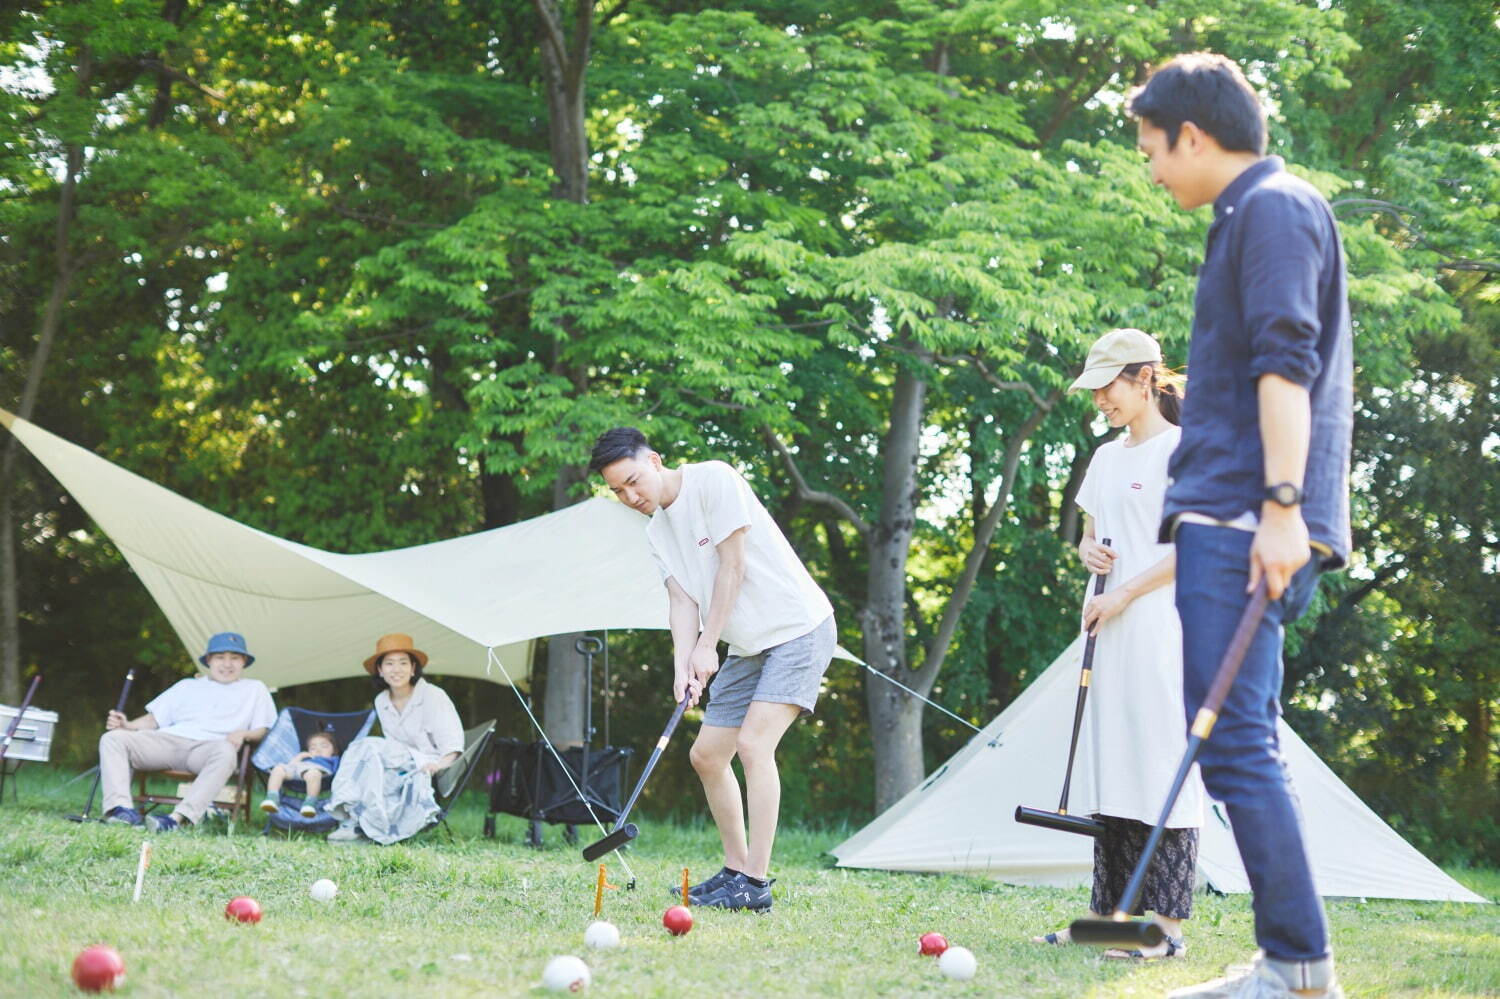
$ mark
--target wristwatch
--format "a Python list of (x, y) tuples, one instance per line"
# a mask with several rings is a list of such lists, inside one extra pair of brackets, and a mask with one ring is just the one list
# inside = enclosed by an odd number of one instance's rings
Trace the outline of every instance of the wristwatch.
[(1279, 483), (1267, 486), (1264, 493), (1264, 499), (1284, 507), (1289, 508), (1301, 505), (1303, 498), (1303, 494), (1300, 488), (1287, 480)]

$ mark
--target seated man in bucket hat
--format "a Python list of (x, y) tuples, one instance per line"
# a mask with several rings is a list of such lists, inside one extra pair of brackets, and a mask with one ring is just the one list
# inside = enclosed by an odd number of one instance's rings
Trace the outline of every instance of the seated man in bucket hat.
[[(241, 634), (227, 632), (213, 635), (199, 661), (204, 671), (198, 676), (179, 681), (146, 705), (147, 713), (131, 721), (122, 713), (110, 710), (99, 748), (105, 822), (148, 826), (156, 832), (169, 832), (200, 820), (234, 770), (239, 749), (247, 741), (260, 741), (276, 719), (276, 709), (268, 688), (260, 681), (243, 678), (243, 673), (254, 661)], [(195, 773), (196, 778), (170, 815), (142, 817), (132, 806), (130, 780), (134, 769), (151, 771), (173, 769)]]

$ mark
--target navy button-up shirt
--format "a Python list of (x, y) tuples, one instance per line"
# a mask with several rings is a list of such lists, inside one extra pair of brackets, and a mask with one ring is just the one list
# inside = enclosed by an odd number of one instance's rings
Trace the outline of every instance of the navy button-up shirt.
[(1353, 356), (1342, 245), (1330, 205), (1313, 186), (1285, 171), (1280, 157), (1266, 157), (1240, 174), (1217, 198), (1196, 293), (1181, 441), (1170, 460), (1162, 532), (1166, 541), (1179, 514), (1193, 512), (1227, 522), (1260, 510), (1266, 486), (1257, 394), (1258, 378), (1271, 372), (1309, 389), (1311, 427), (1302, 512), (1311, 540), (1330, 551), (1325, 569), (1343, 565), (1351, 548), (1348, 491), (1353, 414)]

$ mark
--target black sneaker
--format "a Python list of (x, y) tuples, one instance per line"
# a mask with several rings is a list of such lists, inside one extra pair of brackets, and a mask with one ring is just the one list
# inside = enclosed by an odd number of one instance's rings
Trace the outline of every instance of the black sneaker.
[(141, 814), (136, 810), (127, 806), (118, 806), (107, 811), (101, 820), (106, 824), (124, 824), (132, 826), (140, 826), (144, 823)]
[(742, 873), (736, 873), (716, 890), (706, 895), (695, 904), (705, 907), (762, 912), (769, 911), (772, 906), (771, 881), (757, 883)]
[[(694, 904), (698, 904), (707, 896), (732, 879), (739, 873), (726, 867), (722, 867), (719, 871), (704, 881), (689, 887), (689, 901)], [(681, 885), (671, 887), (670, 892), (674, 897), (681, 897)]]

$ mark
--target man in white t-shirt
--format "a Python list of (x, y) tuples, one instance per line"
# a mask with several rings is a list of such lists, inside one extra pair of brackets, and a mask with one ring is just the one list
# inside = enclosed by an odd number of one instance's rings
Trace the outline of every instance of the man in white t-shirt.
[[(689, 890), (690, 901), (703, 906), (764, 911), (772, 907), (768, 867), (777, 824), (781, 789), (774, 752), (785, 732), (799, 716), (811, 713), (837, 641), (832, 606), (741, 475), (725, 462), (712, 461), (667, 468), (639, 430), (623, 426), (603, 433), (595, 444), (590, 463), (624, 504), (652, 517), (646, 531), (651, 551), (668, 593), (674, 653), (674, 698), (696, 704), (710, 679), (718, 673), (690, 759), (701, 780), (723, 844), (725, 864), (717, 874)], [(731, 762), (737, 755), (745, 771), (745, 808)], [(721, 669), (716, 646), (726, 640), (729, 653)]]
[[(199, 661), (203, 675), (181, 680), (146, 705), (147, 713), (131, 721), (122, 713), (110, 710), (99, 746), (105, 822), (147, 826), (157, 832), (171, 832), (199, 821), (235, 769), (238, 750), (247, 742), (259, 742), (276, 719), (276, 707), (265, 684), (241, 676), (254, 661), (241, 634), (225, 632), (213, 636)], [(197, 775), (184, 797), (168, 816), (142, 816), (132, 806), (130, 779), (134, 770), (181, 770)]]

